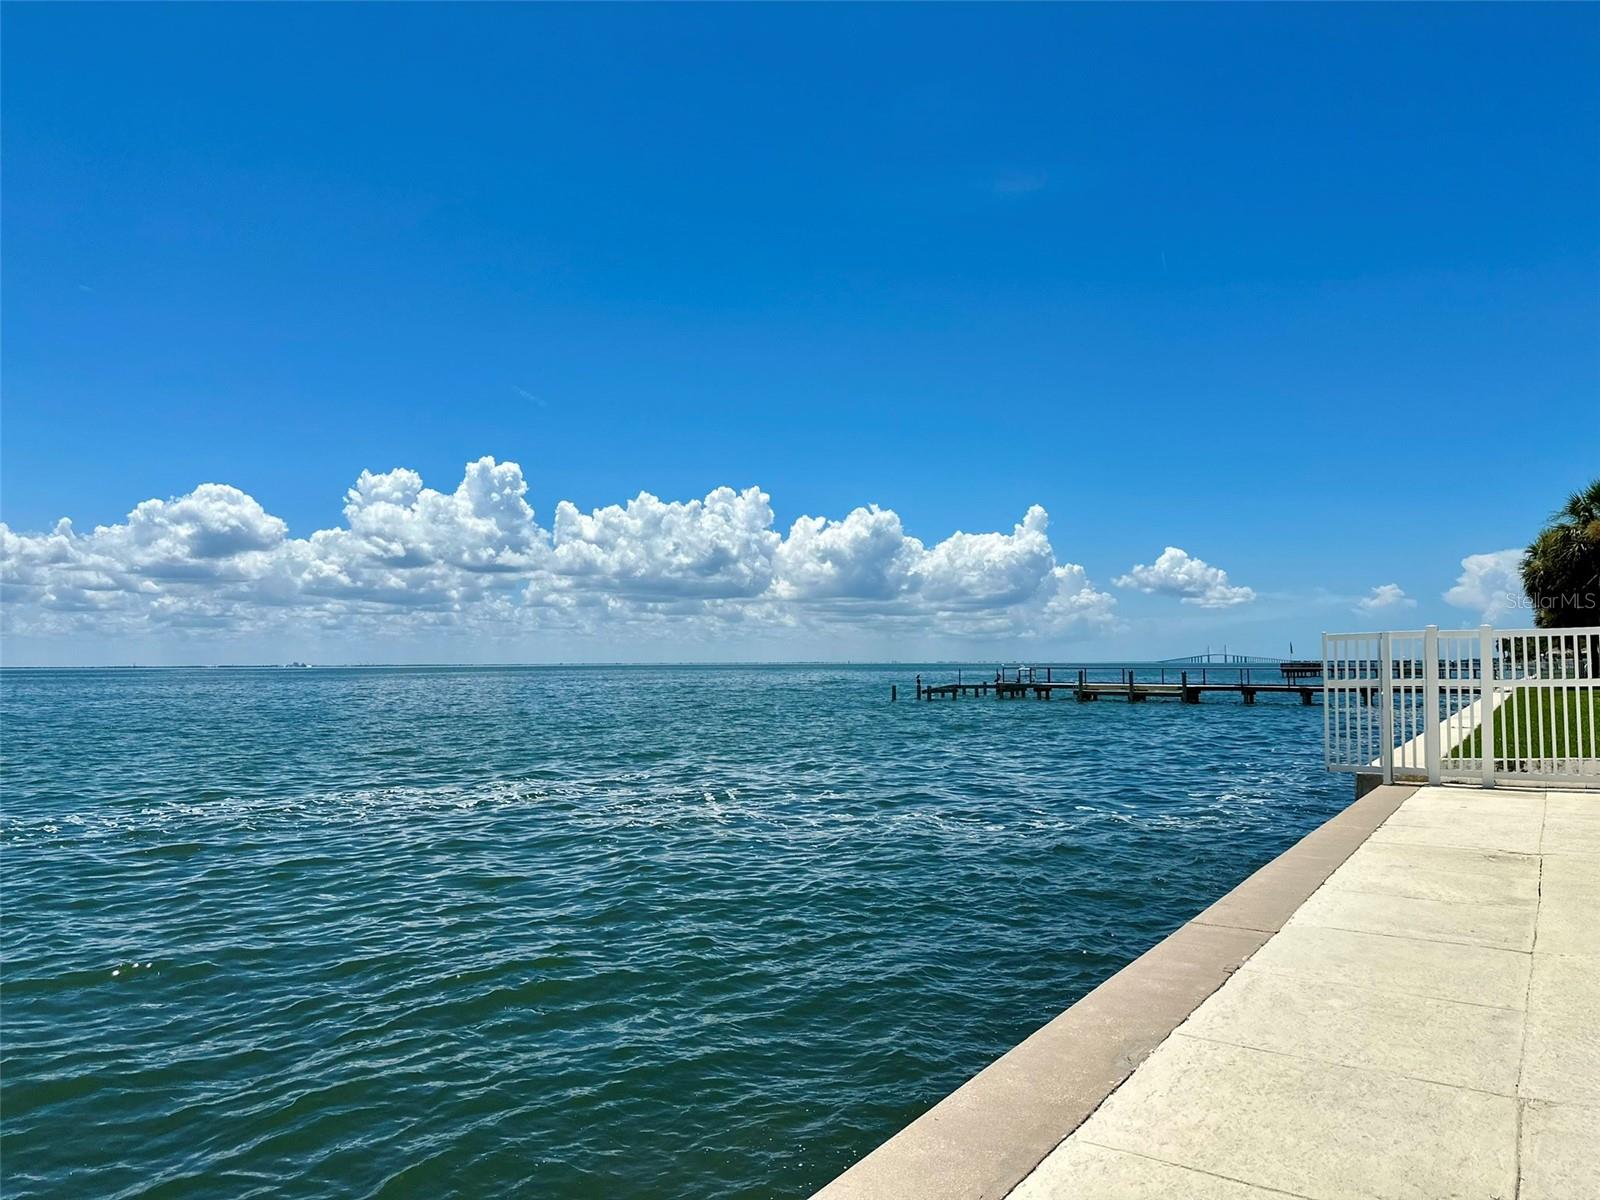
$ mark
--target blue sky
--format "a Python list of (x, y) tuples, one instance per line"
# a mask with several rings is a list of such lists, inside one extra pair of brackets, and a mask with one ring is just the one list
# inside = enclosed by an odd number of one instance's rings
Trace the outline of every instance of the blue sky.
[[(233, 660), (290, 650), (398, 659), (961, 653), (1181, 653), (1214, 641), (1269, 653), (1328, 628), (1477, 622), (1471, 594), (1445, 604), (1467, 557), (1524, 545), (1547, 513), (1600, 468), (1600, 9), (1590, 6), (9, 6), (4, 11), (3, 519), (15, 538), (73, 519), (70, 539), (9, 549), (9, 661)], [(361, 473), (409, 469), (447, 496), (482, 456), (516, 464), (538, 538), (558, 543), (557, 502), (589, 515), (648, 491), (670, 505), (755, 486), (770, 497), (771, 531), (879, 504), (930, 554), (956, 530), (1011, 536), (1032, 504), (1047, 509), (1051, 561), (1083, 567), (1090, 618), (1032, 623), (1047, 595), (981, 594), (936, 572), (987, 569), (959, 546), (927, 562), (868, 536), (827, 553), (828, 583), (796, 584), (771, 564), (724, 587), (731, 557), (773, 555), (771, 539), (717, 540), (761, 513), (629, 512), (565, 534), (579, 549), (557, 570), (480, 512), (429, 526), (413, 488), (397, 502), (411, 524), (338, 549), (339, 588), (314, 588), (294, 539), (347, 526), (345, 494)], [(161, 537), (88, 542), (144, 500), (182, 498), (206, 482), (236, 488), (282, 530), (216, 496), (164, 514)], [(1222, 570), (1248, 602), (1180, 570), (1145, 592), (1135, 582), (1169, 545)], [(1414, 603), (1358, 611), (1354, 599), (1392, 582)], [(546, 621), (510, 612), (547, 570)], [(281, 616), (305, 607), (315, 634)]]

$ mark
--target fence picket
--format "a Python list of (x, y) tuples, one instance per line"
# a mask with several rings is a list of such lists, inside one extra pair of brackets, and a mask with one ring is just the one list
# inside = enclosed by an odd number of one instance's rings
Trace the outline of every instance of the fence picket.
[(1600, 784), (1600, 663), (1595, 662), (1600, 626), (1571, 630), (1498, 630), (1488, 624), (1473, 630), (1426, 629), (1322, 636), (1325, 763), (1330, 770), (1376, 774), (1385, 780), (1472, 781), (1491, 787), (1498, 781), (1538, 781)]

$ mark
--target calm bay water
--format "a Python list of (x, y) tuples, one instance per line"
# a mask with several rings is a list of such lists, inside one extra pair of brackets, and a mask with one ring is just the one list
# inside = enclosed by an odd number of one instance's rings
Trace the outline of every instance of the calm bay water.
[(271, 1196), (803, 1197), (1341, 806), (1350, 783), (1321, 771), (1321, 711), (1292, 701), (1210, 698), (1202, 705), (908, 699), (915, 666), (6, 672), (0, 679), (5, 764), (0, 833), (4, 968), (0, 989), (0, 1186), (6, 1196)]

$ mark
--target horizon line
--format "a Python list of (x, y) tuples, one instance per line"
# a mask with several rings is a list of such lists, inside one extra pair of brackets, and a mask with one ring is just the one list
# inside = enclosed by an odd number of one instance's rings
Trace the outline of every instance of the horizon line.
[[(315, 670), (460, 668), (475, 669), (668, 667), (859, 666), (1009, 667), (1116, 666), (1176, 666), (1172, 659), (1122, 657), (1106, 659), (997, 660), (989, 659), (715, 659), (693, 660), (576, 660), (469, 662), (424, 661), (404, 662), (298, 662), (180, 663), (160, 664), (120, 663), (0, 665), (0, 673), (27, 671), (169, 670)], [(1274, 665), (1290, 660), (1266, 657), (1255, 662), (1200, 664), (1223, 669)]]

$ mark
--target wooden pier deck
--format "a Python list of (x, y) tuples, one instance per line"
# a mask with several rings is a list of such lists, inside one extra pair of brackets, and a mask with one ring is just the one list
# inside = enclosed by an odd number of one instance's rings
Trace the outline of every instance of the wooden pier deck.
[(1321, 685), (1301, 682), (1259, 682), (1244, 675), (1232, 681), (1213, 681), (1203, 672), (1177, 672), (1178, 678), (1172, 682), (1139, 680), (1134, 671), (1125, 671), (1122, 680), (1090, 680), (1081, 669), (1074, 677), (1059, 682), (1047, 673), (1045, 678), (1004, 679), (997, 671), (997, 678), (924, 685), (920, 675), (916, 678), (916, 698), (922, 699), (993, 696), (997, 699), (1028, 697), (1047, 700), (1060, 691), (1083, 703), (1109, 698), (1135, 703), (1155, 699), (1170, 699), (1189, 704), (1198, 704), (1206, 693), (1239, 695), (1246, 705), (1254, 704), (1259, 694), (1297, 695), (1303, 705), (1311, 705), (1322, 690)]

